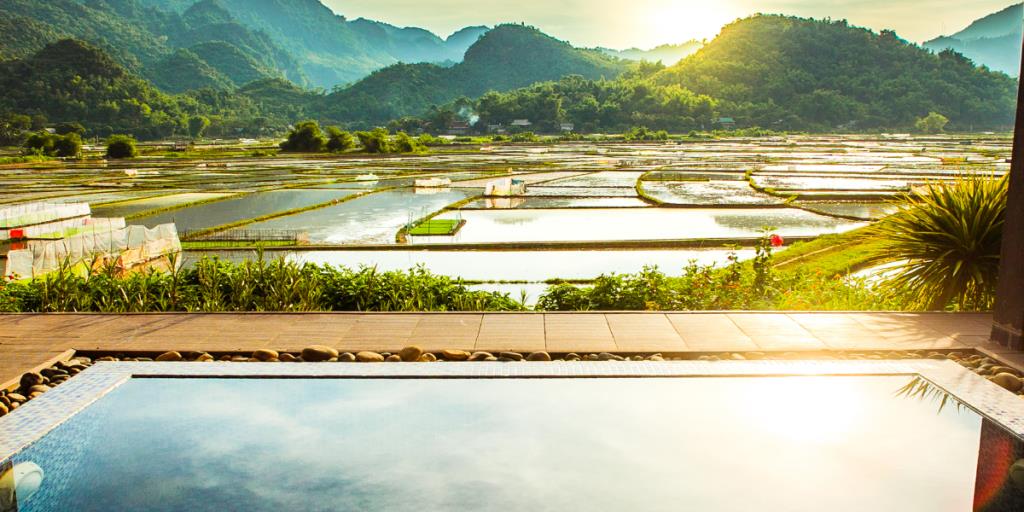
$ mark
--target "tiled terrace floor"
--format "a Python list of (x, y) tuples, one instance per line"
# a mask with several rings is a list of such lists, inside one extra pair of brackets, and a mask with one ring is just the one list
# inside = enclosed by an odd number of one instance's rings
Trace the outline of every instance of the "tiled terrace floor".
[[(148, 350), (250, 351), (259, 348), (296, 351), (309, 344), (324, 344), (347, 350), (396, 350), (413, 343), (430, 350), (449, 348), (495, 351), (503, 350), (564, 352), (669, 352), (940, 349), (987, 347), (991, 318), (988, 314), (904, 313), (664, 313), (628, 312), (624, 313), (338, 313), (144, 314), (122, 315), (92, 314), (34, 314), (0, 315), (0, 384), (70, 349), (116, 351)], [(1019, 353), (1004, 356), (1024, 362)]]

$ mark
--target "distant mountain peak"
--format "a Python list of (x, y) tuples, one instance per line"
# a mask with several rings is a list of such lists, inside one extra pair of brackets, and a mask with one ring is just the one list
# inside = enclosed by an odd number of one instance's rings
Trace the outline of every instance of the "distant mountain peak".
[(963, 40), (967, 40), (998, 37), (1021, 31), (1024, 24), (1024, 2), (1009, 6), (1002, 10), (974, 21), (964, 29), (947, 37)]
[(1019, 75), (1021, 60), (1022, 39), (1024, 39), (1024, 3), (1018, 3), (974, 21), (966, 28), (952, 35), (938, 37), (921, 45), (935, 52), (951, 49), (962, 54), (978, 64), (1015, 76)]

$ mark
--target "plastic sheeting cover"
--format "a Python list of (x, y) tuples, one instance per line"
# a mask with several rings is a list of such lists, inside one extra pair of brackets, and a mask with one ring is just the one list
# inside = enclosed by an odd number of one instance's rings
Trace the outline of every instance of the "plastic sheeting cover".
[(105, 232), (90, 233), (69, 237), (62, 240), (29, 242), (27, 249), (13, 250), (8, 253), (5, 276), (21, 279), (36, 277), (58, 270), (63, 263), (74, 265), (82, 263), (90, 263), (97, 258), (117, 258), (119, 267), (127, 269), (160, 257), (180, 252), (181, 244), (174, 224), (163, 224), (151, 229), (141, 226), (130, 226)]

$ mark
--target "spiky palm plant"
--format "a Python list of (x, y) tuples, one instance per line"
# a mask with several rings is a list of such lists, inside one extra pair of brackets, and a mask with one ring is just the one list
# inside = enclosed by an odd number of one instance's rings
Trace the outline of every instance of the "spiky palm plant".
[(988, 176), (962, 177), (952, 184), (930, 184), (900, 198), (898, 211), (866, 230), (868, 235), (884, 242), (871, 259), (876, 262), (898, 262), (882, 283), (883, 290), (895, 296), (900, 296), (913, 306), (934, 310), (943, 310), (951, 305), (958, 310), (972, 310), (985, 309), (991, 306), (998, 274), (1001, 241), (1007, 201), (1008, 179)]

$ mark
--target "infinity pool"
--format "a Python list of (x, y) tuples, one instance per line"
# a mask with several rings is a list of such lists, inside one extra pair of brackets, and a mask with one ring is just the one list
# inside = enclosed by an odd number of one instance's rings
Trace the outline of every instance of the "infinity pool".
[(14, 468), (30, 468), (40, 480), (14, 507), (20, 511), (111, 510), (273, 510), (473, 510), (928, 511), (972, 510), (984, 460), (985, 421), (971, 409), (930, 399), (909, 398), (896, 393), (913, 378), (902, 376), (565, 378), (326, 378), (314, 379), (134, 378), (124, 383), (13, 457)]

